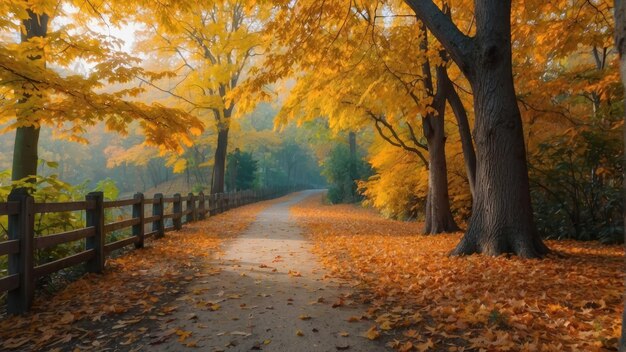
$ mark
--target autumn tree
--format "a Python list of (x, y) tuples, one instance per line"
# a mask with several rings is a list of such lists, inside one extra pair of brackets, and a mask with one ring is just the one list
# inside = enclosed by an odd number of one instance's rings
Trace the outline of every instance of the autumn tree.
[(476, 187), (472, 215), (466, 234), (453, 253), (459, 255), (478, 253), (497, 255), (504, 253), (514, 253), (523, 257), (541, 257), (549, 251), (539, 237), (534, 222), (530, 199), (529, 183), (521, 116), (517, 103), (512, 72), (511, 16), (511, 1), (495, 0), (474, 0), (474, 11), (476, 22), (476, 34), (471, 37), (463, 33), (443, 11), (431, 0), (406, 0), (407, 3), (444, 47), (471, 84), (474, 96), (475, 123), (474, 138), (476, 143), (477, 159)]
[[(129, 84), (139, 76), (154, 78), (158, 77), (138, 67), (139, 60), (117, 50), (120, 44), (117, 39), (89, 30), (77, 35), (92, 20), (102, 19), (105, 14), (94, 7), (83, 8), (86, 4), (81, 1), (72, 2), (44, 1), (35, 2), (10, 1), (0, 4), (0, 30), (6, 33), (19, 33), (21, 41), (17, 43), (7, 35), (0, 43), (0, 85), (3, 98), (0, 122), (7, 124), (7, 129), (16, 129), (15, 149), (13, 161), (13, 181), (36, 175), (37, 169), (39, 132), (43, 125), (55, 126), (57, 135), (71, 140), (88, 142), (81, 136), (87, 126), (103, 121), (108, 129), (126, 134), (129, 128), (136, 120), (146, 136), (146, 143), (158, 146), (163, 149), (180, 150), (182, 144), (189, 143), (189, 130), (198, 130), (202, 127), (196, 118), (180, 110), (142, 103), (131, 99), (142, 92), (142, 88), (126, 86), (114, 92), (101, 92), (104, 84)], [(88, 74), (77, 74), (68, 69), (69, 65), (79, 60), (93, 67)], [(51, 28), (52, 20), (62, 17), (71, 17), (76, 21), (58, 28)], [(73, 13), (77, 9), (85, 11)]]
[[(154, 87), (170, 94), (179, 106), (193, 112), (204, 120), (205, 125), (213, 125), (217, 134), (211, 188), (211, 193), (220, 193), (224, 192), (226, 163), (229, 141), (229, 133), (235, 113), (236, 101), (230, 97), (230, 92), (238, 85), (241, 78), (247, 71), (252, 58), (262, 51), (263, 39), (260, 33), (264, 21), (269, 15), (268, 8), (260, 4), (249, 4), (244, 1), (232, 0), (224, 0), (207, 4), (196, 2), (189, 2), (186, 6), (173, 9), (157, 22), (145, 22), (147, 29), (144, 34), (145, 39), (139, 47), (143, 51), (157, 56), (161, 64), (166, 64), (177, 77), (175, 82), (147, 82)], [(140, 12), (136, 18), (138, 22), (158, 16), (148, 8)], [(208, 113), (211, 121), (205, 119)]]
[[(403, 8), (378, 2), (362, 5), (351, 4), (351, 13), (347, 16), (333, 7), (320, 6), (316, 3), (300, 5), (286, 11), (287, 19), (280, 17), (282, 22), (297, 23), (298, 26), (278, 27), (276, 37), (288, 39), (276, 45), (288, 47), (283, 54), (274, 54), (267, 70), (269, 76), (281, 71), (285, 64), (291, 64), (301, 71), (296, 87), (292, 89), (280, 117), (299, 120), (326, 116), (330, 121), (331, 128), (339, 130), (371, 125), (386, 142), (415, 154), (429, 171), (429, 187), (425, 210), (426, 233), (449, 232), (459, 230), (450, 210), (445, 149), (446, 133), (444, 121), (447, 104), (451, 106), (461, 133), (469, 183), (472, 190), (474, 182), (474, 151), (465, 109), (447, 72), (447, 56), (438, 45), (428, 46), (428, 32), (411, 16), (394, 15)], [(323, 47), (326, 54), (320, 56), (310, 55), (300, 47)], [(416, 58), (410, 62), (405, 62), (404, 57)], [(299, 36), (305, 28), (308, 35)]]

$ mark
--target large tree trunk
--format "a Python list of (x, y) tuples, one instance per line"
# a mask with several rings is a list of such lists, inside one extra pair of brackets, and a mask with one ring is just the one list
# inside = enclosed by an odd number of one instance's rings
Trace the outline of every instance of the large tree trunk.
[[(15, 181), (23, 179), (27, 177), (37, 175), (38, 153), (38, 146), (40, 131), (38, 127), (32, 126), (17, 127), (15, 139), (12, 169), (12, 180)], [(47, 14), (38, 15), (29, 10), (29, 18), (23, 21), (23, 29), (21, 33), (21, 41), (25, 42), (32, 38), (46, 36), (49, 18)], [(43, 54), (30, 57), (33, 60), (44, 60)], [(21, 100), (22, 103), (28, 100), (30, 96), (24, 96)], [(40, 64), (45, 65), (45, 62)]]
[(526, 157), (521, 118), (515, 94), (512, 71), (510, 24), (510, 1), (496, 0), (478, 0), (476, 4), (476, 15), (477, 29), (476, 56), (470, 81), (473, 89), (476, 118), (474, 139), (476, 143), (477, 159), (476, 188), (472, 214), (467, 232), (452, 254), (461, 255), (479, 253), (490, 255), (498, 255), (504, 253), (514, 253), (524, 257), (541, 257), (548, 253), (548, 249), (543, 243), (536, 230), (531, 205)]
[[(616, 29), (615, 38), (616, 44), (620, 57), (621, 78), (625, 88), (626, 88), (626, 2), (619, 0), (615, 0), (615, 31)], [(626, 321), (626, 305), (623, 313), (623, 317), (621, 337), (619, 347), (619, 352), (626, 352), (626, 325), (624, 324)], [(623, 193), (624, 199), (626, 202), (626, 181), (623, 184)], [(623, 127), (624, 139), (626, 145), (626, 123)], [(626, 165), (626, 146), (625, 144), (623, 164)], [(626, 223), (626, 210), (623, 214), (624, 219), (624, 223)], [(624, 167), (625, 177), (626, 180), (626, 167)], [(624, 117), (625, 123), (626, 121), (626, 114)], [(625, 112), (626, 110), (626, 100), (625, 102)], [(626, 232), (625, 234), (625, 244), (626, 242)]]
[(475, 139), (477, 156), (475, 194), (472, 217), (466, 234), (452, 254), (459, 255), (477, 253), (496, 255), (504, 253), (514, 253), (524, 257), (540, 257), (549, 252), (538, 235), (532, 216), (525, 150), (520, 113), (517, 105), (512, 75), (511, 52), (511, 29), (510, 24), (511, 0), (475, 0), (476, 36), (467, 37), (432, 0), (404, 0), (438, 39), (471, 83), (474, 92), (475, 118)]
[(213, 194), (220, 193), (224, 193), (225, 176), (228, 139), (229, 127), (223, 127), (219, 129), (218, 136), (217, 147), (215, 153), (215, 160), (213, 170), (213, 174), (211, 192)]

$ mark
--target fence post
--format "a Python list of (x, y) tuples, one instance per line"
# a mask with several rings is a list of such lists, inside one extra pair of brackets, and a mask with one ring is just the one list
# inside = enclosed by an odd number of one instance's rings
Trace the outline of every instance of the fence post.
[(135, 248), (144, 248), (145, 230), (145, 216), (144, 209), (145, 205), (143, 193), (136, 193), (133, 198), (139, 201), (139, 203), (133, 205), (132, 210), (132, 215), (134, 219), (139, 219), (139, 223), (132, 226), (132, 235), (139, 239), (135, 243)]
[(223, 193), (218, 193), (217, 195), (218, 213), (222, 213), (224, 209), (223, 208), (224, 203), (223, 200)]
[(187, 199), (186, 202), (186, 210), (191, 212), (187, 214), (186, 219), (186, 223), (192, 222), (197, 220), (197, 212), (195, 204), (195, 199), (193, 193), (188, 193)]
[(154, 195), (154, 201), (152, 209), (152, 216), (159, 216), (153, 223), (152, 227), (152, 231), (156, 231), (155, 238), (162, 238), (164, 235), (163, 203), (163, 193), (158, 193)]
[(182, 205), (181, 194), (177, 193), (173, 195), (175, 199), (173, 203), (173, 225), (175, 230), (180, 230), (182, 227)]
[(93, 249), (95, 253), (93, 258), (86, 263), (87, 271), (94, 273), (101, 273), (104, 269), (105, 260), (104, 251), (105, 238), (104, 227), (104, 196), (103, 192), (90, 192), (86, 197), (86, 201), (95, 201), (95, 208), (86, 211), (86, 226), (89, 227), (93, 226), (95, 230), (94, 235), (86, 238), (85, 247), (88, 250)]
[(198, 208), (199, 210), (198, 215), (198, 219), (201, 220), (205, 218), (206, 211), (205, 206), (205, 196), (203, 192), (200, 192), (198, 196)]
[(19, 274), (19, 286), (15, 289), (8, 292), (7, 303), (7, 311), (11, 314), (19, 314), (27, 312), (30, 309), (34, 295), (35, 279), (33, 275), (34, 261), (34, 250), (33, 246), (34, 238), (34, 201), (33, 197), (29, 195), (25, 189), (19, 189), (11, 192), (8, 197), (8, 201), (13, 202), (19, 202), (18, 214), (9, 215), (8, 224), (8, 236), (9, 240), (19, 240), (19, 252), (8, 256), (8, 275)]

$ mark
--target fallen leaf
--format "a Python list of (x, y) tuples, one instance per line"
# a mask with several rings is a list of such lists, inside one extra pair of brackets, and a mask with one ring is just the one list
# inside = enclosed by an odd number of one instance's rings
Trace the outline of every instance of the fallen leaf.
[(375, 340), (379, 338), (380, 337), (380, 333), (377, 329), (376, 326), (372, 326), (365, 334), (364, 332), (364, 337), (368, 338), (370, 340)]

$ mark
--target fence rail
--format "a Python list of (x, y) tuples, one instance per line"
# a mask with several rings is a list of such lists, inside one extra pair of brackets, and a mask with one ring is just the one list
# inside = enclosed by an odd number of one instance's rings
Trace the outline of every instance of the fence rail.
[[(0, 278), (0, 293), (7, 292), (7, 311), (12, 314), (20, 314), (28, 311), (33, 301), (37, 279), (69, 267), (85, 263), (88, 272), (101, 273), (104, 269), (106, 256), (116, 250), (132, 245), (136, 248), (142, 248), (147, 237), (161, 238), (167, 232), (181, 229), (184, 224), (203, 219), (243, 205), (277, 197), (288, 193), (288, 188), (274, 188), (266, 190), (234, 192), (208, 195), (190, 193), (184, 197), (177, 193), (168, 198), (158, 193), (152, 198), (145, 198), (142, 193), (138, 193), (131, 199), (105, 201), (102, 191), (89, 193), (84, 201), (60, 203), (35, 203), (32, 196), (17, 192), (11, 194), (7, 202), (0, 204), (0, 215), (8, 216), (8, 240), (0, 242), (0, 256), (8, 255), (8, 275)], [(66, 212), (85, 211), (85, 227), (45, 236), (35, 237), (35, 214)], [(34, 259), (36, 251), (50, 248), (79, 240), (84, 240), (85, 245), (82, 251), (54, 261), (37, 265)], [(112, 209), (132, 206), (132, 217), (123, 220), (105, 223), (105, 209)], [(129, 228), (132, 234), (124, 239), (106, 243), (107, 234)], [(145, 214), (148, 204), (149, 215)], [(147, 225), (151, 231), (146, 232)]]

